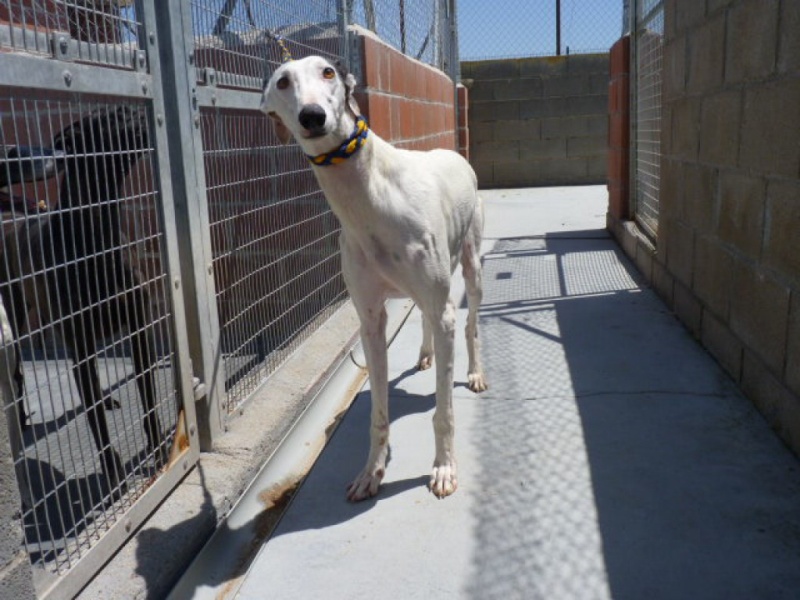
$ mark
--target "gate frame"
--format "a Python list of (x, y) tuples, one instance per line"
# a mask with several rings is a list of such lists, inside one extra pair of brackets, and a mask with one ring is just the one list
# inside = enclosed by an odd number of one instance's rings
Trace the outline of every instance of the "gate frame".
[[(164, 117), (166, 105), (161, 82), (166, 76), (156, 49), (160, 38), (156, 28), (159, 16), (150, 1), (136, 0), (136, 14), (141, 16), (139, 32), (139, 52), (133, 53), (144, 62), (134, 65), (134, 70), (123, 70), (107, 64), (72, 63), (69, 53), (62, 55), (54, 50), (52, 55), (27, 53), (25, 48), (12, 48), (3, 54), (4, 69), (0, 69), (0, 87), (8, 89), (45, 90), (73, 94), (99, 94), (121, 99), (145, 99), (155, 148), (154, 171), (158, 174), (154, 184), (160, 200), (158, 210), (164, 237), (163, 268), (170, 282), (168, 298), (172, 317), (172, 351), (177, 364), (173, 365), (174, 385), (183, 408), (184, 424), (188, 445), (116, 521), (65, 573), (52, 576), (32, 567), (38, 595), (47, 599), (74, 598), (115, 554), (180, 482), (199, 459), (200, 453), (192, 365), (190, 356), (181, 272), (178, 249), (180, 238), (177, 226), (177, 210), (180, 191), (173, 188), (168, 157), (168, 134)], [(177, 445), (181, 426), (179, 421), (175, 441)]]

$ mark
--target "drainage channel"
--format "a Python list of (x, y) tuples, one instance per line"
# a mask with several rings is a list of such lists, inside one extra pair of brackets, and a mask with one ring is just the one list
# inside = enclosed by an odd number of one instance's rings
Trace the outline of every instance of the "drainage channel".
[[(308, 473), (355, 397), (368, 378), (360, 342), (340, 362), (326, 382), (295, 423), (273, 454), (262, 467), (243, 494), (199, 553), (168, 596), (168, 600), (222, 600), (233, 598), (240, 587), (252, 561), (279, 521)], [(389, 300), (386, 305), (388, 315), (387, 336), (390, 345), (407, 319), (414, 305), (409, 300)]]

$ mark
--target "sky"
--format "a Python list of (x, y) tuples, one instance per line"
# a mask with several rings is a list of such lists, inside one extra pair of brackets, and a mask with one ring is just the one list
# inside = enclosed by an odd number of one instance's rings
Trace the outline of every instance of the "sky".
[[(556, 0), (457, 0), (460, 60), (471, 60), (550, 55), (556, 54)], [(607, 51), (622, 34), (622, 0), (561, 0), (562, 53), (582, 53), (597, 51)]]
[[(622, 0), (457, 0), (460, 60), (471, 60), (552, 55), (556, 54), (556, 2), (561, 2), (562, 53), (606, 52), (622, 33)], [(273, 28), (296, 22), (335, 21), (336, 0), (271, 0), (262, 3), (252, 2), (253, 13), (260, 27)], [(430, 0), (405, 0), (409, 51), (412, 55), (423, 46), (433, 5)], [(399, 45), (399, 0), (373, 0), (378, 12), (378, 32), (390, 43)], [(197, 33), (204, 35), (210, 33), (224, 0), (197, 0), (191, 4)], [(245, 14), (245, 2), (238, 1), (231, 25), (231, 30), (247, 30), (250, 26)], [(356, 21), (363, 22), (364, 0), (350, 0), (354, 8)], [(123, 17), (133, 18), (132, 9), (123, 9)], [(432, 46), (426, 45), (426, 50), (429, 55)]]

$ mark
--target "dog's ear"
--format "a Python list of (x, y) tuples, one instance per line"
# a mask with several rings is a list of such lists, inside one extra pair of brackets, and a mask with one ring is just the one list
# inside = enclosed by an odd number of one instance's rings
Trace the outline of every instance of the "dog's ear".
[(346, 98), (348, 106), (355, 116), (361, 116), (360, 108), (353, 94), (356, 86), (356, 79), (351, 73), (347, 73), (344, 80), (346, 89)]
[(286, 126), (278, 115), (274, 112), (268, 113), (274, 126), (277, 137), (282, 144), (288, 144), (292, 137), (292, 133)]
[(357, 103), (353, 95), (357, 83), (355, 77), (346, 68), (341, 61), (336, 61), (335, 66), (345, 86), (345, 99), (348, 106), (355, 116), (360, 116), (361, 114), (360, 108)]

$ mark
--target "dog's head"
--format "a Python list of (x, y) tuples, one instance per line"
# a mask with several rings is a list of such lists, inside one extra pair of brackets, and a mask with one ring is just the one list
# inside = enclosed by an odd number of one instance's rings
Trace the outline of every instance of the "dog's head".
[(284, 63), (271, 76), (265, 88), (260, 109), (272, 118), (280, 142), (287, 143), (292, 136), (303, 146), (314, 147), (319, 140), (330, 146), (329, 137), (348, 137), (353, 125), (343, 127), (343, 117), (349, 112), (353, 118), (361, 114), (352, 94), (356, 84), (355, 78), (340, 65), (319, 56), (310, 56), (302, 59)]

